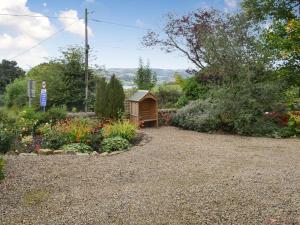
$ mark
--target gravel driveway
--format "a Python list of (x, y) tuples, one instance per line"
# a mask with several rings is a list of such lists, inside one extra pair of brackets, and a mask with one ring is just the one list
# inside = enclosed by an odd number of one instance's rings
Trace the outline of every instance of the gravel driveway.
[(146, 129), (145, 132), (153, 139), (144, 146), (137, 146), (127, 152), (109, 157), (91, 156), (74, 156), (70, 155), (60, 156), (6, 156), (7, 162), (6, 170), (7, 176), (6, 180), (0, 184), (0, 224), (36, 224), (41, 225), (72, 224), (116, 224), (133, 225), (178, 224), (182, 225), (203, 224), (233, 224), (244, 225), (251, 224), (282, 225), (300, 224), (300, 140), (291, 139), (287, 140), (245, 137), (226, 135), (213, 135), (181, 130), (170, 126), (157, 129)]

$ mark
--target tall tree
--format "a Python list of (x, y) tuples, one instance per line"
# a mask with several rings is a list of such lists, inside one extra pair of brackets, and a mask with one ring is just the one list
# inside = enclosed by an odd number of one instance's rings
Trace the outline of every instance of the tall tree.
[(148, 62), (146, 66), (145, 66), (142, 59), (140, 57), (139, 62), (139, 67), (135, 75), (134, 82), (137, 85), (138, 89), (149, 90), (153, 87), (154, 87), (157, 81), (157, 79), (156, 75), (150, 68), (150, 66)]
[(96, 96), (95, 107), (95, 111), (97, 115), (103, 117), (107, 117), (107, 111), (108, 103), (107, 99), (108, 95), (108, 89), (106, 79), (103, 77), (101, 77), (97, 79), (96, 84)]
[(21, 68), (17, 66), (17, 62), (13, 61), (3, 60), (2, 61), (0, 64), (0, 95), (4, 93), (5, 89), (6, 86), (10, 83), (14, 81), (15, 79), (25, 75), (25, 71)]
[(85, 93), (85, 89), (84, 56), (84, 52), (82, 48), (75, 47), (71, 47), (62, 51), (62, 57), (59, 61), (63, 64), (64, 72), (64, 80), (66, 87), (66, 94), (67, 98), (66, 100), (66, 104), (69, 109), (75, 107), (80, 110), (84, 109)]
[[(290, 85), (297, 85), (300, 87), (300, 47), (300, 14), (299, 10), (300, 4), (299, 0), (267, 0), (269, 1), (261, 0), (242, 0), (242, 6), (247, 16), (256, 23), (267, 24), (264, 37), (266, 42), (267, 48), (276, 50), (275, 64), (277, 65), (279, 78), (281, 78)], [(300, 94), (300, 88), (299, 89), (299, 96)]]
[(122, 112), (120, 113), (124, 112), (124, 104), (125, 96), (123, 88), (121, 83), (120, 80), (117, 79), (115, 75), (112, 75), (110, 81), (108, 85), (108, 94), (107, 92), (108, 98), (107, 96), (108, 105), (107, 110), (108, 108), (108, 116), (112, 117), (113, 118), (117, 118), (119, 113)]
[(268, 54), (259, 50), (261, 43), (257, 40), (255, 31), (247, 20), (243, 14), (230, 15), (214, 10), (197, 10), (183, 16), (177, 17), (173, 15), (169, 15), (163, 30), (161, 33), (150, 32), (143, 38), (143, 45), (150, 47), (159, 47), (167, 52), (178, 51), (182, 53), (194, 64), (199, 75), (202, 79), (216, 83), (223, 81), (232, 81), (241, 73), (241, 69), (262, 62), (268, 62)]

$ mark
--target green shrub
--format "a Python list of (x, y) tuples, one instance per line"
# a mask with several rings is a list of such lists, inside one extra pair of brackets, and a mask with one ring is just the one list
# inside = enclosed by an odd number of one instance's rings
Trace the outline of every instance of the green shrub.
[(87, 135), (85, 143), (86, 144), (90, 146), (91, 146), (94, 151), (98, 151), (101, 145), (101, 143), (103, 139), (103, 130), (101, 129), (97, 130), (96, 128), (96, 131), (94, 131), (88, 135)]
[(264, 116), (265, 112), (272, 112), (282, 100), (281, 95), (281, 88), (278, 83), (264, 82), (257, 82), (257, 83), (245, 80), (242, 80), (237, 83), (234, 88), (220, 88), (214, 91), (214, 98), (218, 100), (218, 106), (220, 115), (223, 124), (231, 126), (233, 132), (244, 135), (265, 136), (271, 136), (278, 133), (280, 128), (272, 119), (267, 118)]
[(185, 96), (181, 96), (178, 100), (175, 105), (176, 108), (181, 108), (185, 106), (189, 103), (189, 99), (184, 95)]
[(4, 160), (1, 156), (0, 158), (0, 180), (3, 180), (4, 178)]
[(5, 153), (9, 151), (12, 147), (14, 143), (15, 139), (17, 135), (15, 127), (15, 119), (11, 118), (7, 113), (2, 110), (0, 112), (0, 153)]
[(48, 122), (47, 121), (47, 117), (45, 113), (36, 111), (35, 110), (34, 108), (26, 107), (21, 111), (20, 111), (17, 117), (16, 121), (16, 125), (22, 134), (23, 135), (29, 135), (33, 133), (35, 133), (36, 129), (40, 124)]
[(0, 153), (5, 153), (12, 149), (13, 143), (14, 145), (15, 136), (14, 132), (12, 130), (8, 130), (7, 128), (2, 129), (4, 128), (0, 127)]
[(178, 85), (174, 84), (170, 84), (164, 83), (153, 88), (153, 92), (158, 98), (159, 107), (162, 108), (174, 108), (176, 103), (183, 94), (182, 88)]
[(50, 128), (50, 130), (46, 132), (43, 136), (42, 144), (41, 147), (43, 148), (58, 149), (62, 146), (66, 144), (69, 144), (71, 141), (69, 137), (69, 136), (64, 133), (56, 132), (55, 130), (51, 130)]
[(299, 136), (300, 134), (300, 113), (296, 114), (290, 113), (289, 115), (290, 117), (288, 123), (288, 129), (290, 133), (290, 136), (297, 135), (295, 136)]
[(188, 100), (192, 100), (203, 99), (208, 96), (209, 87), (208, 86), (197, 81), (198, 80), (194, 77), (192, 77), (184, 80), (182, 84), (182, 88), (184, 92), (184, 93)]
[(185, 129), (193, 130), (201, 132), (212, 132), (218, 130), (221, 126), (221, 121), (216, 111), (216, 103), (210, 99), (200, 100), (191, 102), (190, 104), (177, 111), (176, 115), (173, 117), (172, 124), (176, 126), (181, 127)]
[(224, 131), (236, 133), (244, 135), (265, 136), (273, 136), (275, 137), (281, 135), (281, 129), (273, 118), (268, 118), (263, 114), (266, 112), (271, 112), (280, 101), (280, 88), (277, 84), (267, 83), (254, 83), (247, 81), (243, 81), (236, 84), (235, 88), (218, 87), (212, 90), (208, 99), (193, 102), (179, 110), (173, 119), (172, 123), (177, 126), (187, 129), (205, 132), (214, 132), (220, 129)]
[(58, 107), (54, 106), (52, 107), (47, 111), (46, 115), (48, 120), (54, 123), (57, 121), (62, 120), (67, 118), (67, 112), (66, 107)]
[(137, 131), (137, 126), (134, 124), (126, 120), (122, 121), (118, 121), (108, 125), (104, 127), (104, 136), (107, 137), (116, 137), (118, 136), (128, 140), (129, 142), (133, 140), (135, 138)]
[(13, 107), (18, 108), (24, 107), (27, 103), (28, 102), (27, 91), (27, 80), (23, 77), (15, 80), (11, 83), (6, 86), (6, 90), (4, 96), (4, 101), (5, 105), (9, 108)]
[(130, 145), (127, 139), (121, 138), (123, 137), (115, 136), (117, 137), (113, 137), (105, 138), (102, 143), (102, 151), (106, 152), (110, 152), (115, 151), (127, 149), (131, 146)]
[(67, 151), (71, 151), (83, 153), (88, 153), (93, 151), (93, 149), (89, 146), (85, 144), (81, 143), (72, 143), (70, 144), (69, 144), (62, 146), (62, 150)]

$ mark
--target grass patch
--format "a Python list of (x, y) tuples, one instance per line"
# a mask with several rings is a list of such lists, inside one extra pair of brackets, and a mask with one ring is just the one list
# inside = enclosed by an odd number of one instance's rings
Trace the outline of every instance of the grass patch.
[(25, 194), (23, 198), (25, 203), (31, 205), (36, 205), (41, 203), (47, 200), (50, 196), (50, 192), (43, 190), (33, 190), (35, 191), (30, 191)]

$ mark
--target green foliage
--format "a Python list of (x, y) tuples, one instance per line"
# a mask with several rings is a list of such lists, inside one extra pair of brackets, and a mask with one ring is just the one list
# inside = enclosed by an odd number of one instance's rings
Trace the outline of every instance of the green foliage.
[(204, 100), (195, 101), (178, 111), (173, 120), (174, 125), (188, 129), (206, 132), (214, 132), (220, 130), (237, 133), (245, 135), (252, 135), (261, 136), (265, 135), (269, 136), (273, 136), (281, 130), (274, 120), (265, 117), (263, 113), (269, 112), (275, 109), (281, 98), (280, 94), (281, 90), (280, 86), (276, 83), (250, 83), (247, 81), (240, 81), (234, 88), (224, 87), (219, 87), (211, 91), (211, 97)]
[(15, 136), (15, 135), (14, 131), (9, 129), (10, 128), (4, 128), (4, 130), (2, 126), (0, 128), (0, 153), (5, 153), (9, 151), (12, 147), (14, 142)]
[(75, 107), (79, 109), (84, 109), (85, 93), (85, 80), (84, 53), (84, 49), (79, 47), (69, 47), (69, 48), (62, 50), (62, 58), (58, 60), (62, 63), (64, 71), (64, 75), (63, 79), (66, 86), (66, 96), (65, 103), (69, 109), (70, 108)]
[(187, 99), (190, 100), (203, 99), (208, 96), (207, 95), (209, 89), (207, 85), (201, 84), (195, 77), (191, 77), (184, 80), (183, 79), (182, 88)]
[(217, 104), (211, 99), (207, 99), (203, 100), (198, 100), (192, 102), (188, 105), (179, 110), (172, 120), (172, 124), (176, 126), (181, 127), (185, 129), (193, 130), (201, 132), (213, 132), (218, 130), (221, 126), (221, 121), (218, 115), (217, 110)]
[(93, 132), (88, 135), (87, 136), (85, 142), (85, 144), (89, 145), (90, 146), (91, 146), (94, 151), (98, 151), (100, 149), (101, 143), (103, 139), (103, 130), (101, 129), (96, 128)]
[(27, 103), (28, 102), (27, 91), (27, 80), (23, 77), (21, 78), (15, 79), (14, 81), (6, 86), (6, 89), (4, 97), (4, 101), (5, 105), (9, 108), (13, 107), (16, 108), (24, 107)]
[(109, 88), (105, 78), (103, 77), (102, 77), (98, 79), (96, 85), (96, 95), (95, 108), (95, 112), (97, 115), (98, 116), (103, 117), (107, 117), (108, 115), (108, 108), (107, 110), (108, 104), (108, 100), (107, 102), (108, 94), (108, 88)]
[(171, 84), (163, 83), (163, 84), (156, 86), (152, 89), (154, 93), (158, 98), (159, 107), (162, 108), (174, 108), (176, 103), (181, 96), (183, 96), (183, 92), (181, 87), (179, 85), (175, 84)]
[(67, 118), (67, 111), (65, 107), (64, 106), (60, 107), (58, 106), (54, 106), (50, 108), (46, 113), (47, 120), (52, 122), (53, 123), (57, 122), (55, 121), (63, 120)]
[[(80, 110), (83, 109), (85, 101), (85, 86), (84, 53), (83, 49), (78, 47), (71, 47), (61, 51), (63, 55), (59, 58), (50, 62), (41, 64), (33, 68), (28, 72), (27, 76), (17, 79), (12, 83), (6, 87), (5, 98), (5, 105), (10, 108), (14, 106), (18, 108), (25, 106), (28, 102), (27, 93), (27, 79), (37, 80), (36, 96), (33, 100), (34, 106), (39, 107), (40, 88), (41, 90), (42, 81), (46, 81), (47, 85), (47, 107), (66, 105), (69, 110), (75, 107)], [(89, 104), (93, 109), (94, 102), (91, 103), (95, 98), (94, 94), (95, 90), (95, 77), (91, 71), (89, 71)]]
[(269, 24), (269, 28), (265, 28), (262, 38), (265, 42), (265, 48), (274, 49), (274, 62), (282, 62), (277, 66), (277, 71), (282, 80), (290, 85), (295, 85), (300, 86), (300, 80), (299, 76), (300, 70), (300, 66), (299, 62), (300, 58), (300, 51), (299, 47), (300, 37), (300, 22), (298, 9), (299, 7), (299, 0), (282, 1), (278, 0), (272, 0), (268, 1), (260, 0), (242, 0), (242, 7), (248, 17), (256, 23), (260, 22)]
[(60, 120), (65, 119), (67, 115), (66, 109), (63, 107), (56, 107), (50, 108), (48, 112), (44, 112), (38, 111), (33, 108), (27, 107), (26, 107), (21, 110), (17, 116), (15, 124), (19, 131), (22, 135), (27, 135), (34, 134), (37, 132), (37, 128), (41, 125), (45, 123), (48, 123), (53, 124), (57, 121)]
[(290, 134), (299, 136), (300, 134), (300, 113), (296, 114), (294, 114), (290, 113), (289, 115), (290, 117), (288, 123), (288, 129), (290, 133)]
[[(33, 100), (34, 107), (39, 107), (40, 88), (41, 90), (42, 81), (46, 81), (47, 85), (47, 107), (66, 105), (68, 110), (70, 110), (75, 107), (79, 110), (84, 109), (85, 97), (85, 78), (84, 55), (83, 49), (78, 47), (70, 47), (61, 51), (63, 55), (59, 58), (46, 63), (41, 64), (33, 68), (28, 72), (27, 76), (16, 79), (10, 84), (6, 86), (6, 90), (4, 94), (4, 104), (9, 108), (13, 107), (18, 108), (26, 106), (28, 101), (27, 92), (27, 80), (30, 79), (37, 81), (36, 96)], [(89, 95), (88, 104), (90, 109), (94, 109), (95, 91), (95, 76), (91, 70), (89, 70)], [(6, 82), (5, 79), (2, 80)]]
[(106, 152), (110, 152), (115, 151), (128, 149), (130, 146), (129, 142), (128, 140), (118, 136), (114, 137), (105, 138), (102, 143), (102, 151)]
[(15, 119), (10, 117), (7, 113), (2, 110), (0, 112), (0, 153), (5, 153), (9, 151), (13, 146), (16, 135), (15, 124)]
[[(215, 98), (219, 99), (220, 106), (219, 106), (221, 114), (220, 115), (224, 124), (228, 126), (233, 126), (233, 131), (245, 135), (270, 135), (275, 132), (277, 132), (277, 128), (273, 126), (274, 122), (266, 120), (264, 117), (264, 113), (273, 111), (282, 100), (281, 92), (282, 88), (277, 82), (272, 83), (268, 82), (253, 83), (246, 80), (243, 80), (236, 84), (235, 88), (224, 88), (220, 89), (215, 92)], [(270, 124), (270, 129), (263, 128), (266, 124)]]
[(47, 88), (47, 107), (51, 107), (55, 105), (57, 106), (61, 106), (65, 104), (66, 96), (66, 86), (63, 80), (64, 76), (64, 69), (62, 64), (55, 62), (51, 62), (47, 63), (44, 63), (34, 67), (28, 72), (27, 76), (28, 78), (36, 81), (37, 82), (36, 89), (36, 96), (34, 99), (34, 103), (37, 108), (39, 106), (40, 92), (40, 91), (42, 87), (42, 82), (46, 80)]
[(117, 121), (107, 125), (107, 126), (104, 127), (104, 136), (107, 137), (121, 137), (128, 140), (129, 142), (133, 140), (135, 138), (137, 131), (137, 126), (134, 124), (126, 120), (122, 121)]
[(88, 153), (93, 151), (93, 149), (89, 146), (85, 144), (81, 143), (73, 143), (65, 145), (62, 148), (62, 150), (69, 152), (70, 151), (78, 152), (83, 153)]
[(108, 104), (107, 107), (108, 113), (106, 114), (112, 118), (117, 118), (119, 114), (119, 113), (124, 111), (124, 104), (125, 96), (122, 84), (121, 84), (120, 80), (117, 79), (115, 75), (112, 75), (109, 83), (107, 87), (108, 92), (107, 93), (107, 100)]
[(124, 105), (125, 95), (122, 84), (121, 84), (120, 80), (117, 79), (115, 75), (112, 75), (108, 84), (105, 79), (106, 78), (99, 78), (97, 81), (96, 95), (95, 110), (96, 114), (101, 117), (105, 117), (118, 118), (119, 114), (124, 112)]
[(0, 64), (0, 95), (2, 95), (4, 93), (5, 89), (5, 87), (16, 79), (25, 75), (25, 71), (22, 68), (18, 67), (16, 62), (14, 61), (12, 61), (4, 60), (4, 58)]
[(189, 103), (189, 99), (184, 95), (182, 96), (178, 99), (178, 100), (175, 105), (177, 109), (178, 108), (181, 108), (185, 106)]
[(58, 149), (62, 146), (71, 142), (70, 137), (65, 133), (56, 132), (55, 130), (49, 129), (43, 136), (42, 146), (40, 147), (45, 148), (54, 149), (54, 150)]
[(0, 181), (4, 179), (5, 178), (4, 173), (4, 165), (5, 163), (3, 158), (1, 156), (0, 159)]
[(145, 90), (149, 90), (154, 87), (157, 81), (157, 79), (156, 75), (150, 68), (149, 64), (146, 65), (146, 67), (143, 63), (143, 61), (140, 57), (139, 62), (139, 67), (135, 75), (134, 82), (138, 88), (138, 89)]

